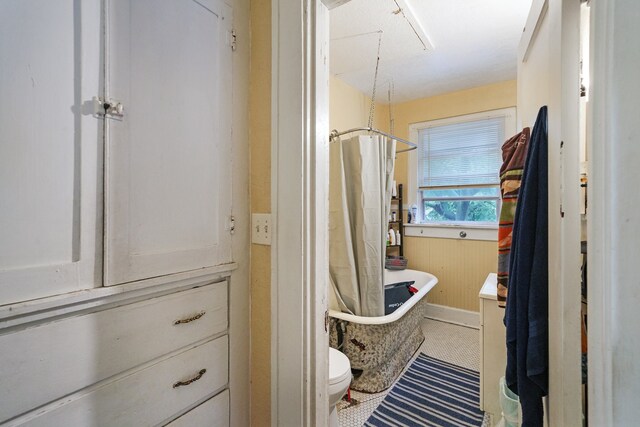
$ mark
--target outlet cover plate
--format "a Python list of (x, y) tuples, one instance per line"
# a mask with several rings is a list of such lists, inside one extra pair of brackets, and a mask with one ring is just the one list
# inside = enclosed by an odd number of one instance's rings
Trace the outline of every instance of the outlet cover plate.
[(271, 227), (271, 213), (252, 213), (252, 243), (256, 244), (267, 245), (271, 245), (271, 236), (272, 232)]

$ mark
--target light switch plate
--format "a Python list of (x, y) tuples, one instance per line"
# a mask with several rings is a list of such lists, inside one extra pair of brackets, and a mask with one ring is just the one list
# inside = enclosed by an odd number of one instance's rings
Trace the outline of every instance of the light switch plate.
[(271, 214), (267, 213), (252, 213), (252, 243), (266, 245), (271, 245), (271, 236), (272, 232), (271, 228)]

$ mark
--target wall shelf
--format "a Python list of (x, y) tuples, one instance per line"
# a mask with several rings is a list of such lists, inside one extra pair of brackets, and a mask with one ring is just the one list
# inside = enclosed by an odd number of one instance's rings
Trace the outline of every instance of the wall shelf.
[(392, 221), (388, 221), (388, 225), (387, 229), (392, 229), (400, 233), (400, 244), (386, 246), (386, 256), (404, 256), (404, 247), (403, 206), (403, 184), (398, 184), (397, 197), (392, 197), (391, 202), (391, 212), (396, 211), (396, 220)]

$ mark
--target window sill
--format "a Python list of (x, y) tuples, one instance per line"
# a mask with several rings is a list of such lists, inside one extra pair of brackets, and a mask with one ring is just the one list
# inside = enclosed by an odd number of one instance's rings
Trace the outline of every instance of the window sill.
[(449, 224), (404, 224), (404, 233), (405, 237), (415, 237), (438, 238), (465, 240), (498, 241), (498, 224), (492, 225), (471, 225)]

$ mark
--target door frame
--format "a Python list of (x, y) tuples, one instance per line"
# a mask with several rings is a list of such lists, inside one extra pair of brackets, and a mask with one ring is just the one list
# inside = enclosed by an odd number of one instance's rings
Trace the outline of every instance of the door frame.
[(637, 116), (640, 92), (637, 82), (637, 69), (640, 62), (639, 42), (640, 30), (635, 23), (640, 13), (640, 4), (635, 0), (591, 0), (589, 123), (587, 132), (588, 176), (588, 301), (588, 369), (589, 423), (594, 426), (615, 425), (635, 425), (640, 415), (640, 406), (636, 403), (640, 388), (640, 363), (636, 360), (640, 348), (637, 329), (640, 318), (638, 285), (636, 264), (640, 254), (637, 238), (640, 233), (640, 196), (637, 190), (637, 183), (640, 173), (637, 166), (639, 139), (637, 132)]
[[(523, 127), (533, 125), (533, 113), (545, 103), (548, 107), (548, 228), (549, 232), (548, 275), (548, 348), (548, 398), (546, 402), (545, 421), (548, 426), (582, 426), (582, 412), (580, 356), (580, 208), (579, 117), (580, 3), (572, 0), (534, 0), (528, 17), (519, 48), (518, 79), (518, 115)], [(542, 74), (540, 92), (535, 99), (525, 94), (524, 86), (532, 82), (527, 80), (526, 67), (532, 67)], [(523, 108), (539, 102), (535, 111)]]
[(328, 268), (328, 146), (329, 142), (328, 71), (328, 10), (321, 0), (272, 0), (272, 7), (272, 207), (273, 222), (271, 293), (271, 425), (328, 425), (328, 334), (326, 329)]
[[(273, 0), (272, 19), (273, 37), (272, 116), (272, 207), (274, 234), (272, 253), (272, 425), (325, 425), (328, 413), (326, 382), (328, 354), (323, 312), (326, 308), (326, 217), (322, 213), (326, 208), (326, 157), (328, 110), (325, 97), (328, 84), (326, 66), (327, 10), (320, 0)], [(606, 425), (614, 419), (615, 398), (631, 391), (631, 384), (614, 394), (623, 377), (615, 375), (615, 362), (626, 355), (613, 353), (616, 343), (625, 337), (617, 334), (626, 326), (614, 317), (614, 308), (627, 314), (638, 312), (634, 299), (624, 300), (625, 296), (634, 295), (631, 280), (619, 281), (624, 272), (611, 270), (612, 265), (623, 266), (612, 251), (617, 248), (632, 248), (634, 235), (624, 231), (625, 224), (610, 221), (610, 212), (617, 196), (611, 192), (614, 185), (632, 188), (634, 180), (623, 181), (611, 173), (617, 167), (611, 162), (623, 153), (624, 145), (608, 144), (630, 123), (619, 121), (608, 124), (606, 112), (616, 105), (610, 94), (614, 88), (634, 87), (636, 77), (615, 74), (610, 61), (614, 47), (627, 37), (637, 36), (638, 28), (625, 28), (614, 33), (614, 0), (592, 2), (591, 51), (591, 75), (600, 79), (599, 85), (594, 85), (588, 134), (589, 150), (589, 271), (590, 326), (589, 331), (589, 418), (593, 425)], [(579, 319), (579, 290), (576, 286), (575, 225), (562, 220), (559, 251), (561, 258), (568, 250), (570, 265), (557, 269), (566, 259), (555, 260), (550, 267), (550, 280), (557, 278), (562, 285), (549, 294), (559, 298), (549, 309), (556, 328), (549, 346), (560, 352), (550, 359), (550, 372), (559, 372), (558, 382), (550, 384), (550, 426), (580, 424), (579, 398), (571, 393), (577, 371), (573, 363)], [(557, 100), (549, 108), (559, 109), (561, 115), (573, 113), (567, 99), (573, 99), (574, 66), (562, 53), (571, 47), (576, 34), (560, 30), (571, 27), (575, 11), (570, 0), (548, 0), (552, 23), (559, 41), (551, 46), (551, 52), (559, 60), (551, 71), (557, 79)], [(566, 217), (573, 218), (579, 196), (570, 191), (569, 200), (562, 196), (549, 205), (551, 210), (562, 206)], [(550, 124), (550, 144), (564, 139), (568, 126)], [(563, 188), (574, 184), (575, 167), (562, 171)], [(627, 261), (639, 255), (636, 249), (623, 257)], [(629, 262), (625, 266), (629, 278), (635, 263)], [(627, 405), (627, 415), (639, 410), (634, 405)], [(621, 7), (633, 7), (633, 0), (624, 0)], [(563, 156), (573, 156), (573, 152), (563, 151)], [(550, 221), (559, 211), (550, 211)], [(317, 38), (316, 29), (326, 31)], [(637, 197), (634, 205), (640, 207)]]
[(581, 286), (581, 257), (579, 112), (580, 100), (580, 2), (571, 0), (549, 0), (547, 16), (549, 20), (550, 88), (548, 135), (549, 143), (549, 195), (548, 207), (549, 217), (549, 287), (548, 291), (549, 359), (548, 421), (550, 426), (582, 426), (581, 365)]

